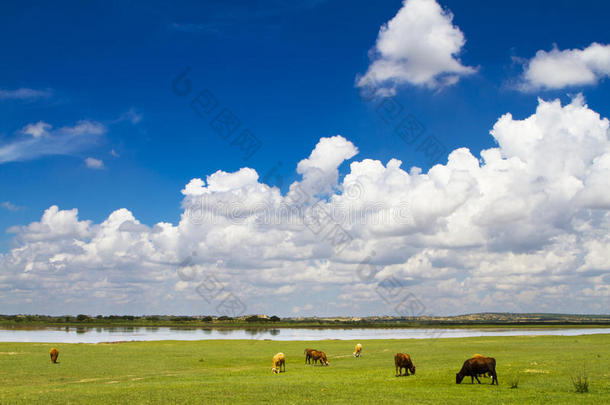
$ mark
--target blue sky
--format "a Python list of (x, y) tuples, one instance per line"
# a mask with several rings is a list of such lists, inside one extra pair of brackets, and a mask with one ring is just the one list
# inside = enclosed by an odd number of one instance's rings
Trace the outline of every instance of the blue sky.
[[(55, 204), (62, 210), (78, 209), (78, 218), (98, 225), (117, 209), (127, 208), (139, 222), (151, 227), (162, 221), (177, 225), (184, 213), (182, 188), (194, 178), (203, 178), (219, 170), (230, 173), (248, 166), (286, 195), (290, 185), (301, 178), (295, 169), (300, 161), (308, 157), (321, 138), (341, 135), (358, 148), (357, 160), (374, 159), (386, 164), (392, 158), (401, 160), (404, 171), (415, 165), (427, 172), (434, 163), (446, 164), (449, 152), (464, 146), (477, 158), (481, 150), (499, 146), (489, 132), (503, 114), (510, 112), (515, 120), (523, 120), (536, 112), (540, 98), (569, 104), (576, 93), (582, 93), (589, 108), (606, 118), (610, 113), (607, 73), (601, 73), (595, 84), (523, 90), (523, 71), (537, 51), (585, 49), (593, 43), (610, 44), (607, 17), (610, 5), (600, 1), (514, 1), (488, 5), (473, 1), (441, 1), (441, 6), (453, 14), (452, 22), (463, 34), (465, 42), (456, 58), (464, 66), (472, 67), (475, 73), (462, 75), (455, 84), (436, 87), (394, 82), (394, 98), (447, 148), (440, 160), (432, 162), (422, 153), (401, 140), (375, 110), (383, 98), (364, 102), (355, 83), (369, 67), (380, 27), (394, 17), (403, 5), (401, 1), (309, 1), (295, 3), (275, 1), (198, 2), (173, 4), (162, 2), (24, 2), (0, 4), (0, 46), (3, 62), (0, 66), (0, 148), (23, 139), (26, 125), (44, 122), (53, 136), (65, 135), (84, 122), (98, 127), (79, 129), (93, 135), (81, 145), (70, 139), (61, 154), (46, 154), (44, 148), (32, 157), (0, 162), (0, 252), (7, 255), (27, 239), (13, 228), (39, 221), (44, 211)], [(181, 97), (172, 92), (172, 81), (189, 65), (193, 91), (209, 90), (224, 108), (229, 108), (263, 145), (248, 161), (190, 108), (190, 96)], [(340, 177), (350, 172), (348, 158), (338, 166)], [(265, 176), (275, 166), (279, 176)], [(10, 304), (13, 310), (33, 308)], [(26, 88), (33, 93), (16, 92)]]

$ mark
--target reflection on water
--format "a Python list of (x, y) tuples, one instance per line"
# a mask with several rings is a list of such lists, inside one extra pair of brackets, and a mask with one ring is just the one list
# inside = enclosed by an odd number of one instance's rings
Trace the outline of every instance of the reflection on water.
[(589, 334), (610, 334), (610, 328), (528, 329), (419, 329), (415, 328), (377, 329), (368, 328), (358, 329), (316, 329), (294, 328), (250, 329), (205, 329), (170, 327), (80, 327), (52, 327), (37, 329), (0, 329), (0, 342), (45, 342), (90, 343), (122, 341), (191, 340), (225, 339), (274, 340), (319, 340), (334, 339), (343, 340), (388, 339), (421, 339), (487, 336), (550, 335), (562, 335), (571, 336)]

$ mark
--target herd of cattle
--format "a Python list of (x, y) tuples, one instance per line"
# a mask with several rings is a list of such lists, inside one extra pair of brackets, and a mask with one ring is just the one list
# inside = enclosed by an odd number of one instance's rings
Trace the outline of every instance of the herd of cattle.
[[(479, 376), (483, 376), (487, 375), (492, 377), (492, 384), (498, 385), (497, 375), (495, 370), (496, 362), (494, 358), (482, 356), (476, 353), (473, 357), (465, 361), (461, 369), (456, 375), (456, 383), (460, 384), (465, 377), (471, 376), (471, 383), (474, 383), (475, 378), (480, 385)], [(397, 353), (394, 358), (397, 377), (402, 376), (402, 369), (406, 369), (404, 376), (408, 376), (410, 371), (414, 376), (416, 369), (409, 354)], [(304, 352), (305, 356), (305, 364), (311, 364), (312, 359), (314, 366), (319, 361), (321, 366), (328, 366), (329, 363), (325, 352), (314, 349), (307, 348)], [(279, 352), (273, 357), (271, 371), (274, 373), (286, 372), (286, 359), (284, 353)], [(49, 351), (52, 363), (57, 363), (59, 352), (55, 347)], [(355, 347), (353, 354), (354, 357), (360, 357), (362, 352), (362, 346), (359, 342)]]
[[(471, 383), (474, 383), (475, 378), (480, 385), (479, 376), (492, 376), (492, 384), (498, 385), (497, 375), (495, 370), (496, 362), (494, 358), (484, 356), (476, 353), (473, 357), (464, 362), (461, 369), (456, 375), (456, 383), (460, 384), (465, 377), (471, 376)], [(397, 377), (402, 376), (402, 369), (406, 369), (404, 376), (408, 376), (409, 372), (414, 376), (416, 369), (409, 354), (401, 353), (397, 353), (394, 358)], [(312, 359), (314, 366), (319, 361), (321, 366), (328, 366), (329, 364), (325, 352), (314, 349), (306, 348), (304, 352), (305, 356), (305, 364), (311, 364)], [(285, 365), (286, 359), (284, 353), (279, 352), (273, 357), (271, 371), (274, 373), (286, 372)], [(360, 357), (362, 352), (362, 346), (359, 342), (355, 347), (353, 354), (354, 357)]]

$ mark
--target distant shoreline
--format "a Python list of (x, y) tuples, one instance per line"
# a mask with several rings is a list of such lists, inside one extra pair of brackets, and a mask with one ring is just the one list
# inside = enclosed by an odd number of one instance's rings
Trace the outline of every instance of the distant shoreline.
[(173, 316), (155, 315), (138, 317), (126, 315), (98, 316), (94, 317), (86, 315), (70, 316), (22, 315), (0, 315), (0, 328), (20, 329), (56, 327), (96, 328), (101, 327), (162, 327), (208, 329), (257, 329), (302, 328), (346, 329), (361, 328), (529, 328), (579, 328), (583, 327), (596, 328), (610, 327), (610, 315), (531, 314), (488, 313), (445, 317), (412, 317), (408, 318), (376, 317), (356, 318), (352, 317), (306, 318), (284, 318), (262, 315), (252, 315), (235, 318), (204, 316)]
[(296, 325), (292, 324), (264, 325), (244, 325), (240, 324), (228, 325), (214, 324), (196, 325), (157, 324), (153, 325), (145, 324), (35, 324), (22, 324), (18, 325), (12, 324), (0, 323), (0, 329), (8, 330), (9, 329), (20, 330), (56, 328), (80, 329), (103, 328), (162, 328), (204, 330), (254, 330), (291, 329), (409, 329), (529, 329), (534, 330), (557, 329), (568, 329), (589, 328), (600, 329), (610, 327), (610, 324), (495, 324), (491, 325), (487, 324), (462, 324), (458, 325), (444, 324), (409, 325), (405, 324), (395, 325), (373, 325), (369, 324), (355, 325), (308, 325), (304, 324)]

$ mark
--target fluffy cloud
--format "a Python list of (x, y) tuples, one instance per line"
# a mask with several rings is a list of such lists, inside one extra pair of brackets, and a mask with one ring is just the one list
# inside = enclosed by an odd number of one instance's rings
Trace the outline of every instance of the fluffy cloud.
[(102, 160), (97, 159), (90, 157), (89, 157), (85, 159), (85, 163), (88, 168), (95, 169), (102, 169), (104, 168), (104, 164)]
[(394, 17), (380, 28), (375, 47), (371, 52), (372, 62), (365, 75), (357, 79), (357, 86), (368, 86), (371, 82), (380, 84), (379, 95), (392, 95), (396, 86), (405, 83), (432, 88), (455, 84), (461, 76), (474, 73), (476, 69), (462, 65), (458, 57), (466, 41), (461, 30), (452, 23), (453, 17), (450, 11), (444, 9), (434, 0), (405, 0), (402, 7)]
[[(301, 160), (296, 169), (302, 178), (291, 185), (287, 195), (261, 182), (255, 169), (243, 168), (231, 174), (220, 170), (204, 178), (194, 178), (183, 188), (182, 215), (178, 224), (160, 223), (150, 227), (140, 223), (128, 209), (120, 208), (99, 224), (79, 219), (77, 210), (60, 210), (56, 205), (47, 209), (39, 222), (9, 229), (15, 234), (14, 248), (0, 257), (0, 302), (7, 312), (35, 312), (146, 313), (219, 313), (220, 298), (209, 298), (210, 291), (220, 290), (240, 297), (246, 313), (310, 314), (405, 314), (400, 307), (403, 298), (415, 300), (408, 305), (419, 313), (451, 314), (456, 312), (501, 311), (605, 312), (610, 304), (610, 198), (610, 158), (609, 121), (589, 108), (581, 95), (567, 105), (541, 99), (534, 115), (519, 121), (510, 114), (503, 115), (490, 130), (499, 147), (484, 150), (478, 158), (465, 148), (454, 149), (445, 164), (438, 164), (425, 173), (418, 168), (404, 169), (398, 159), (382, 162), (365, 158), (351, 161), (347, 174), (339, 179), (338, 167), (357, 153), (356, 146), (341, 136), (321, 139), (308, 158)], [(350, 236), (346, 239), (336, 239), (337, 225)]]
[(556, 46), (549, 52), (540, 50), (536, 53), (535, 57), (526, 62), (521, 79), (520, 88), (525, 91), (540, 89), (559, 89), (572, 86), (582, 86), (595, 84), (600, 80), (610, 75), (610, 45), (605, 45), (593, 43), (584, 49), (577, 49), (559, 50)]
[(297, 173), (303, 176), (303, 180), (299, 185), (305, 188), (308, 193), (312, 195), (324, 194), (328, 193), (337, 185), (338, 179), (338, 166), (345, 160), (350, 159), (358, 153), (358, 149), (350, 142), (340, 136), (335, 136), (330, 138), (322, 138), (309, 157), (300, 161), (297, 166)]
[(40, 138), (40, 137), (48, 135), (48, 130), (52, 127), (50, 124), (40, 121), (34, 124), (28, 124), (22, 128), (21, 132), (26, 135), (30, 135), (35, 138)]
[(31, 160), (45, 156), (54, 155), (68, 155), (90, 147), (106, 132), (106, 127), (102, 124), (98, 122), (85, 120), (81, 120), (72, 126), (65, 126), (53, 130), (51, 125), (42, 121), (29, 124), (23, 127), (20, 132), (20, 136), (4, 144), (0, 144), (0, 164), (10, 162)]

